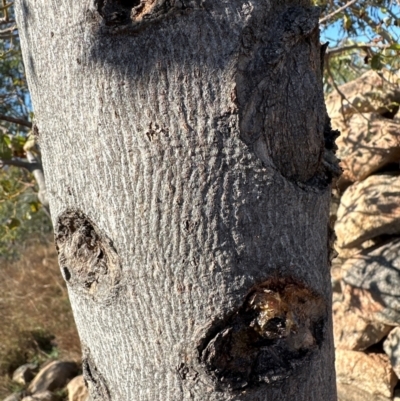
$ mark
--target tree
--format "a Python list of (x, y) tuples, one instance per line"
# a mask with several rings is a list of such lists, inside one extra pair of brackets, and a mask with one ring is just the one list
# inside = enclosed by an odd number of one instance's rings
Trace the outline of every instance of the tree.
[[(4, 206), (5, 224), (0, 223), (5, 231), (5, 235), (0, 235), (0, 242), (6, 243), (9, 239), (20, 236), (19, 231), (29, 227), (22, 223), (32, 216), (31, 212), (43, 209), (47, 212), (48, 205), (43, 171), (41, 163), (40, 150), (32, 135), (28, 136), (32, 123), (31, 103), (22, 67), (17, 27), (15, 23), (13, 3), (3, 0), (3, 5), (0, 9), (0, 46), (1, 50), (0, 77), (2, 90), (0, 94), (0, 121), (3, 131), (0, 131), (0, 165), (6, 166), (0, 173), (0, 187), (4, 187), (3, 193), (0, 192), (0, 202)], [(380, 69), (385, 68), (398, 69), (399, 38), (396, 29), (400, 22), (398, 17), (399, 7), (391, 0), (351, 0), (347, 2), (340, 0), (313, 0), (313, 4), (321, 7), (320, 21), (323, 37), (330, 41), (330, 46), (325, 53), (325, 70), (324, 89), (326, 93), (336, 89), (339, 93), (338, 85), (358, 77), (368, 68)], [(9, 191), (10, 178), (13, 183), (23, 181), (23, 186), (16, 184), (14, 193)], [(39, 203), (32, 198), (32, 187), (38, 192)], [(25, 169), (25, 172), (16, 173), (17, 168)], [(9, 169), (9, 165), (18, 166)], [(343, 101), (347, 101), (342, 93)], [(33, 175), (25, 173), (33, 171)], [(30, 191), (24, 191), (28, 187)], [(35, 212), (33, 216), (37, 219)]]
[(93, 400), (325, 400), (335, 400), (329, 261), (331, 233), (328, 223), (330, 183), (339, 170), (333, 152), (336, 133), (331, 130), (324, 106), (322, 78), (323, 47), (319, 44), (319, 11), (307, 0), (253, 1), (231, 0), (209, 1), (123, 0), (73, 1), (18, 0), (17, 19), (42, 154), (61, 270), (67, 284), (83, 350), (83, 369)]

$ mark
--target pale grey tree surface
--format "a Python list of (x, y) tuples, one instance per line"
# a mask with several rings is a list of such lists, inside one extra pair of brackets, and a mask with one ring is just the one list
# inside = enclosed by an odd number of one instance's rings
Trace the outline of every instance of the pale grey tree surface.
[(45, 170), (47, 188), (62, 273), (67, 283), (83, 350), (83, 369), (93, 400), (115, 401), (194, 400), (332, 401), (336, 399), (331, 316), (329, 265), (330, 233), (328, 223), (331, 177), (339, 172), (333, 153), (335, 132), (330, 129), (323, 101), (318, 20), (319, 12), (308, 0), (17, 0), (17, 16)]

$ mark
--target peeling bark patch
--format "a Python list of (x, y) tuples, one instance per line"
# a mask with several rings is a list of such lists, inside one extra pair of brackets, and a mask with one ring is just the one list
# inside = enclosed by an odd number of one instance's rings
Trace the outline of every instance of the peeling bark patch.
[(109, 239), (105, 237), (91, 220), (83, 213), (79, 211), (67, 210), (59, 216), (55, 229), (55, 242), (59, 257), (59, 261), (62, 273), (64, 278), (72, 290), (79, 291), (98, 301), (104, 301), (116, 295), (121, 274), (120, 264), (118, 256)]
[(324, 136), (325, 109), (323, 94), (318, 22), (319, 8), (294, 6), (284, 9), (280, 7), (263, 21), (255, 19), (243, 32), (242, 49), (236, 83), (240, 116), (240, 130), (242, 139), (247, 143), (266, 165), (273, 163), (283, 176), (293, 181), (305, 183), (319, 172), (324, 148)]
[(294, 370), (308, 362), (320, 347), (323, 340), (325, 323), (327, 318), (327, 308), (323, 298), (297, 281), (289, 278), (273, 278), (256, 287), (250, 292), (241, 308), (222, 324), (216, 324), (209, 332), (199, 349), (200, 360), (208, 374), (213, 380), (218, 388), (240, 389), (261, 383), (271, 383), (288, 378)]
[(88, 388), (91, 400), (96, 401), (111, 401), (111, 398), (109, 390), (105, 380), (98, 370), (91, 356), (90, 351), (86, 348), (83, 349), (82, 367), (84, 379), (85, 383)]

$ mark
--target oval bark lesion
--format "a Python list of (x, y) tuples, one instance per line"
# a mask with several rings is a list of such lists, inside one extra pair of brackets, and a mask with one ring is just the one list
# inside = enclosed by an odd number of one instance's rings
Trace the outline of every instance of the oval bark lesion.
[(294, 373), (297, 368), (311, 361), (312, 357), (316, 355), (324, 340), (324, 334), (328, 313), (327, 305), (324, 299), (302, 283), (292, 278), (272, 278), (253, 288), (240, 308), (223, 323), (215, 324), (205, 337), (199, 349), (199, 358), (208, 376), (212, 378), (217, 387), (237, 390), (262, 383), (270, 384), (287, 378)]
[(106, 300), (116, 295), (119, 287), (121, 276), (121, 268), (118, 255), (111, 242), (89, 218), (82, 211), (74, 210), (66, 210), (58, 217), (55, 229), (55, 242), (58, 253), (59, 263), (63, 276), (71, 290), (80, 292), (96, 300)]
[[(319, 40), (318, 20), (320, 11), (317, 7), (292, 6), (286, 7), (278, 7), (262, 21), (254, 18), (243, 31), (243, 41), (239, 63), (239, 70), (236, 80), (240, 119), (240, 128), (241, 138), (263, 162), (265, 166), (273, 167), (288, 179), (294, 182), (324, 188), (330, 183), (333, 176), (337, 173), (334, 166), (337, 162), (333, 156), (330, 164), (325, 160), (328, 153), (325, 144), (326, 109), (324, 104), (321, 62), (321, 46)], [(332, 164), (334, 171), (328, 167)]]

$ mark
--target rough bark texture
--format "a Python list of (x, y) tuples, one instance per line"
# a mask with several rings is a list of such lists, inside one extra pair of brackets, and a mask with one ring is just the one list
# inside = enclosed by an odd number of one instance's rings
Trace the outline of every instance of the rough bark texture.
[(263, 400), (332, 401), (336, 399), (331, 319), (328, 212), (331, 176), (338, 171), (332, 151), (334, 135), (327, 120), (322, 95), (320, 44), (318, 38), (318, 11), (305, 0), (140, 0), (51, 0), (17, 0), (17, 11), (25, 62), (34, 105), (61, 268), (68, 287), (83, 348), (84, 373), (93, 400), (133, 401), (176, 400)]

